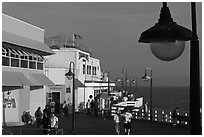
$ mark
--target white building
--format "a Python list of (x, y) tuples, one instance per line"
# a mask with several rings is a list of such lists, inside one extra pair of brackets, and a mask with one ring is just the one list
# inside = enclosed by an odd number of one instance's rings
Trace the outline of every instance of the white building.
[(23, 113), (23, 111), (30, 111), (31, 115), (33, 115), (37, 108), (40, 107), (43, 109), (46, 103), (46, 93), (49, 89), (49, 85), (54, 85), (54, 83), (47, 78), (44, 74), (44, 56), (51, 55), (55, 53), (44, 43), (44, 29), (35, 26), (18, 19), (12, 17), (4, 14), (2, 14), (2, 92), (3, 112), (2, 116), (3, 121), (3, 125), (17, 125), (22, 124), (21, 116)]
[[(50, 88), (50, 92), (48, 97), (50, 101), (53, 100), (53, 101), (60, 100), (61, 103), (65, 101), (69, 103), (72, 103), (72, 85), (73, 81), (66, 78), (64, 74), (68, 72), (70, 62), (74, 62), (75, 74), (76, 83), (75, 86), (76, 87), (75, 92), (75, 102), (76, 110), (79, 106), (81, 102), (82, 107), (85, 101), (85, 104), (91, 94), (95, 98), (95, 96), (103, 91), (107, 91), (108, 85), (108, 81), (106, 81), (102, 80), (102, 75), (100, 63), (100, 60), (95, 58), (91, 56), (90, 52), (81, 48), (81, 47), (76, 44), (73, 47), (71, 41), (70, 45), (72, 46), (68, 46), (67, 40), (64, 44), (61, 36), (61, 38), (57, 37), (52, 37), (45, 40), (48, 45), (50, 45), (55, 53), (55, 55), (47, 57), (46, 64), (46, 74), (55, 84), (56, 85)], [(109, 83), (110, 91), (113, 86), (115, 86), (115, 83)], [(71, 67), (73, 71), (73, 66), (71, 66)], [(61, 40), (63, 42), (58, 42)]]

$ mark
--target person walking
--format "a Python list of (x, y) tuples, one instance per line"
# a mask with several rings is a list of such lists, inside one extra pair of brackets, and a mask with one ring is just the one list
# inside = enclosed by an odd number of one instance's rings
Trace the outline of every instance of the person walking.
[(120, 135), (120, 111), (118, 107), (114, 116), (114, 129), (117, 135)]
[(37, 128), (39, 128), (41, 124), (43, 118), (43, 114), (41, 110), (41, 107), (37, 107), (39, 108), (35, 111), (35, 116), (37, 124)]
[(87, 115), (91, 115), (90, 114), (91, 103), (89, 99), (88, 100), (88, 101), (86, 105), (87, 111)]
[(56, 133), (56, 129), (58, 128), (58, 117), (53, 114), (55, 113), (52, 113), (50, 119), (50, 127), (52, 134), (53, 132), (55, 136)]
[(91, 114), (94, 114), (95, 110), (94, 111), (95, 105), (95, 101), (96, 100), (92, 99), (90, 104), (91, 110)]
[(44, 135), (48, 135), (49, 134), (48, 131), (50, 127), (50, 119), (45, 112), (44, 114), (43, 112), (43, 116), (42, 123), (41, 123), (43, 127), (43, 133)]
[(123, 116), (125, 121), (124, 122), (124, 130), (126, 135), (130, 135), (131, 128), (131, 124), (132, 114), (130, 113), (130, 109), (126, 107), (125, 109), (125, 113), (120, 115)]
[(98, 102), (96, 98), (95, 97), (94, 106), (94, 111), (96, 118), (98, 115), (98, 108), (99, 110), (98, 106)]
[(61, 107), (62, 109), (62, 116), (63, 118), (66, 114), (66, 112), (67, 106), (66, 101), (64, 101)]

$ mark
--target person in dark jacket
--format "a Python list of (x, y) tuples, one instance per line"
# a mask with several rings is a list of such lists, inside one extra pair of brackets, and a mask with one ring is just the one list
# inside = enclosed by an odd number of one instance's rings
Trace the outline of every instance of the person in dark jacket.
[(44, 135), (48, 135), (50, 133), (48, 133), (50, 126), (50, 119), (45, 112), (43, 115), (42, 125), (43, 127), (43, 133)]
[(40, 108), (39, 106), (35, 113), (35, 116), (37, 124), (37, 128), (39, 128), (41, 124), (43, 118), (43, 114), (41, 110), (41, 106)]

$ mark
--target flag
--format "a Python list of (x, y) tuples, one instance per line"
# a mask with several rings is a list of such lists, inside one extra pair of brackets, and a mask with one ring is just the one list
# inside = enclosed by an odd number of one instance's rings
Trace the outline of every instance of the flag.
[(77, 39), (83, 39), (80, 35), (74, 34), (74, 38)]

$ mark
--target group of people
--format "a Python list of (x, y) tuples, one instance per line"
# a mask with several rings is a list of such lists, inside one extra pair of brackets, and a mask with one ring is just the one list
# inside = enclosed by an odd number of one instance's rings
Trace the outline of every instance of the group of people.
[(52, 110), (52, 106), (50, 109), (48, 106), (49, 105), (46, 105), (44, 110), (43, 111), (42, 113), (41, 108), (42, 107), (38, 107), (38, 108), (35, 113), (36, 120), (37, 126), (38, 129), (42, 124), (43, 130), (43, 134), (45, 135), (49, 134), (49, 130), (50, 131), (54, 134), (56, 133), (56, 129), (58, 128), (58, 117), (56, 116), (55, 115)]
[(96, 98), (92, 99), (88, 99), (87, 103), (86, 104), (87, 111), (87, 115), (94, 114), (95, 114), (96, 118), (98, 115), (99, 105), (97, 104), (99, 104)]
[(58, 118), (53, 112), (52, 107), (49, 107), (49, 105), (46, 105), (44, 110), (43, 111), (42, 113), (41, 108), (42, 107), (38, 107), (34, 114), (34, 118), (29, 112), (30, 111), (24, 111), (22, 117), (22, 122), (25, 122), (23, 123), (31, 125), (35, 123), (36, 123), (36, 127), (39, 128), (42, 126), (43, 130), (43, 134), (45, 135), (49, 134), (49, 131), (51, 131), (53, 135), (54, 134), (56, 133), (56, 129), (58, 128)]
[(126, 135), (130, 135), (131, 127), (131, 120), (133, 116), (132, 116), (130, 108), (126, 107), (125, 109), (124, 107), (124, 113), (121, 113), (120, 109), (118, 107), (114, 116), (114, 128), (117, 135), (120, 135), (121, 133), (121, 128), (122, 130), (121, 126), (122, 127), (121, 123), (123, 123), (124, 131), (124, 132)]

